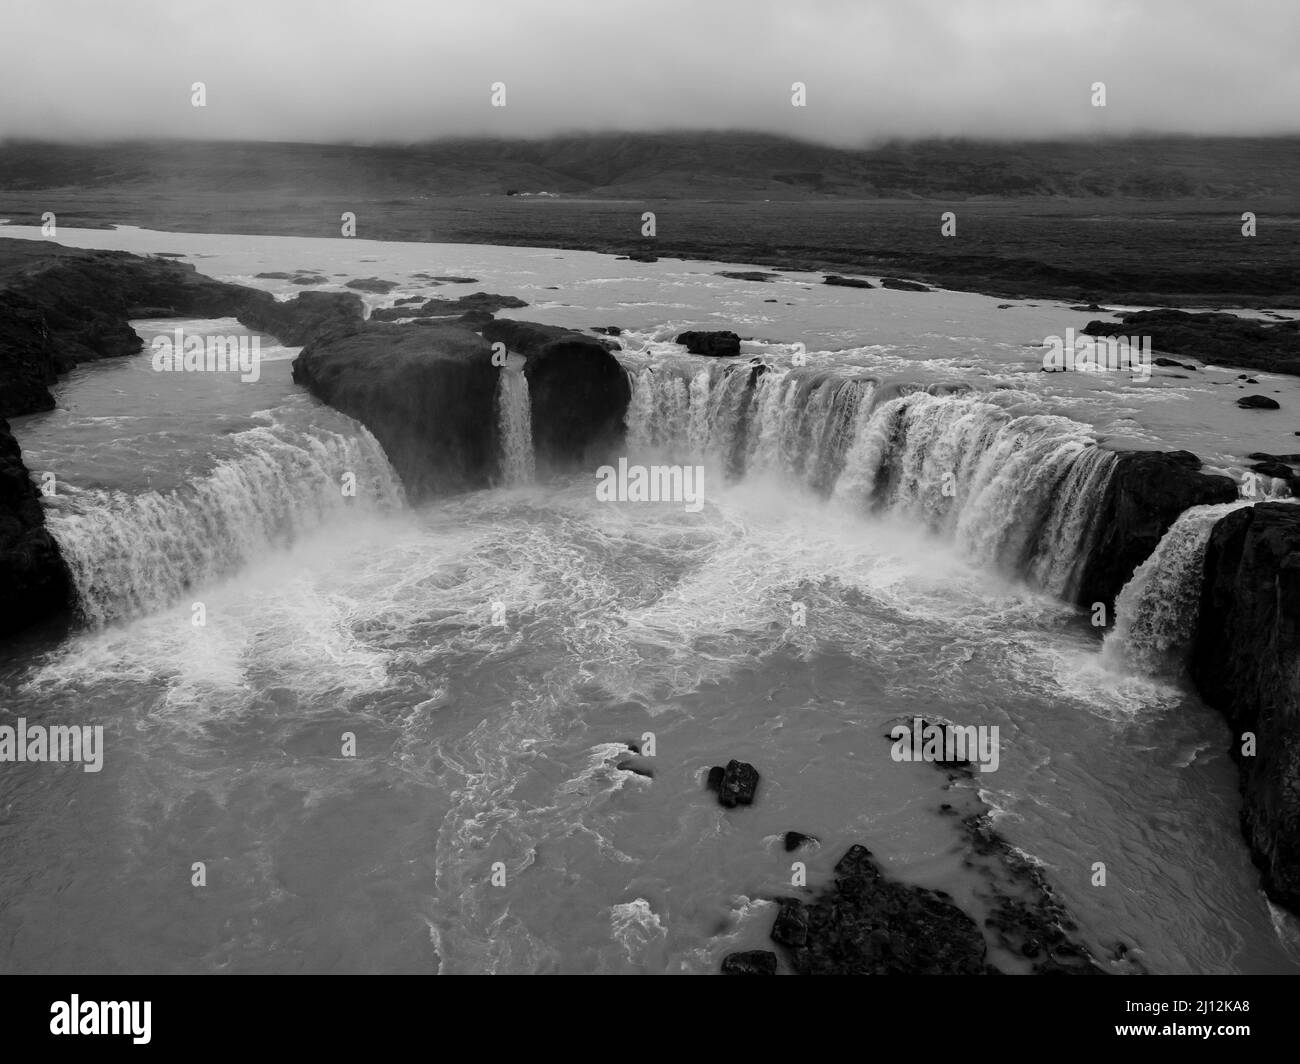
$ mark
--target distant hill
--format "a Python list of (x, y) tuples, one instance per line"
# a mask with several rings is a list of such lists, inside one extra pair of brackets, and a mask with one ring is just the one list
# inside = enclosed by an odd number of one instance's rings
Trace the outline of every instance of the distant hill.
[(617, 199), (692, 198), (818, 200), (843, 198), (1118, 197), (1149, 199), (1300, 196), (1300, 137), (1268, 138), (1147, 137), (1099, 141), (990, 142), (957, 140), (898, 143), (862, 150), (842, 150), (769, 135), (740, 133), (613, 133), (538, 140), (459, 139), (412, 145), (363, 146), (233, 142), (123, 142), (80, 146), (27, 141), (0, 141), (0, 191), (14, 192), (77, 188), (158, 192), (164, 194), (277, 192), (291, 195), (404, 199), (516, 192)]

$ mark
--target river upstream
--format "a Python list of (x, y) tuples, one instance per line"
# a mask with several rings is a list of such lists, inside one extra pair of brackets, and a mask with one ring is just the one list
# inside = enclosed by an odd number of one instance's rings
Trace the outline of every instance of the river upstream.
[[(627, 457), (704, 465), (704, 505), (598, 501), (592, 475), (532, 476), (525, 389), (502, 387), (500, 426), (507, 456), (498, 487), (412, 506), (373, 436), (291, 383), (292, 350), (263, 339), (260, 375), (154, 372), (148, 341), (173, 329), (246, 334), (235, 322), (140, 321), (141, 354), (79, 366), (56, 386), (57, 410), (13, 421), (31, 471), (56, 475), (46, 515), (75, 575), (83, 623), (70, 637), (28, 637), (0, 657), (0, 720), (104, 726), (103, 771), (18, 763), (0, 774), (0, 968), (28, 972), (715, 972), (727, 952), (766, 947), (777, 895), (790, 892), (791, 861), (780, 835), (793, 828), (822, 840), (801, 858), (815, 887), (852, 842), (864, 842), (894, 877), (947, 891), (975, 912), (938, 771), (890, 759), (889, 726), (918, 715), (1000, 728), (999, 767), (973, 777), (1001, 835), (1040, 866), (1099, 962), (1123, 973), (1118, 944), (1151, 973), (1300, 973), (1293, 923), (1266, 903), (1237, 825), (1239, 802), (1227, 726), (1178, 680), (1179, 599), (1213, 515), (1188, 515), (1121, 599), (1118, 623), (1105, 643), (1068, 597), (1089, 535), (1087, 500), (1106, 483), (1113, 445), (1190, 448), (1212, 468), (1239, 474), (1247, 452), (1290, 450), (1291, 428), (1238, 408), (1235, 370), (1158, 371), (1151, 377), (1041, 372), (1044, 339), (1102, 316), (1046, 302), (1006, 304), (977, 294), (827, 288), (817, 275), (786, 273), (769, 283), (721, 278), (722, 264), (630, 261), (551, 249), (63, 229), (66, 245), (182, 255), (206, 275), (290, 295), (300, 287), (256, 273), (317, 270), (334, 290), (351, 278), (384, 277), (399, 287), (367, 303), (486, 290), (530, 303), (502, 315), (580, 328), (617, 324), (632, 388)], [(747, 363), (689, 356), (671, 339), (685, 327), (735, 329), (771, 366), (742, 410)], [(702, 785), (709, 766), (749, 761), (763, 774), (755, 805), (726, 811)], [(1258, 373), (1256, 389), (1296, 409), (1300, 381)], [(955, 460), (978, 491), (950, 500), (934, 482)], [(615, 766), (652, 733), (654, 779)], [(889, 467), (888, 505), (866, 506)], [(472, 275), (476, 284), (432, 285), (430, 275)], [(958, 381), (977, 391), (900, 389)], [(340, 471), (356, 474), (356, 495), (339, 492)]]

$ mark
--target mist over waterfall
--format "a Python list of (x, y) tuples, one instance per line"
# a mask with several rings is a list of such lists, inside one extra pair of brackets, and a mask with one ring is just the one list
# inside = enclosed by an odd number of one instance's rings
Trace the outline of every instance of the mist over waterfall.
[(1203, 563), (1212, 528), (1224, 515), (1252, 503), (1242, 502), (1193, 507), (1182, 514), (1164, 535), (1154, 552), (1139, 566), (1116, 600), (1115, 624), (1104, 640), (1103, 661), (1117, 671), (1129, 670), (1155, 676), (1180, 674), (1199, 619)]
[(79, 615), (92, 626), (157, 610), (176, 601), (186, 590), (235, 571), (262, 553), (291, 544), (299, 537), (351, 513), (393, 510), (404, 505), (405, 494), (380, 445), (367, 430), (356, 424), (351, 432), (274, 426), (257, 427), (237, 435), (238, 455), (221, 461), (209, 474), (187, 487), (167, 492), (75, 491), (48, 511), (47, 520), (73, 576)]
[(880, 383), (871, 378), (803, 368), (785, 370), (735, 363), (703, 367), (657, 366), (631, 372), (633, 392), (627, 420), (629, 452), (658, 454), (676, 461), (704, 463), (732, 478), (761, 473), (781, 473), (858, 512), (886, 511), (916, 520), (922, 527), (958, 544), (972, 560), (1021, 577), (1062, 598), (1072, 597), (1096, 530), (1097, 505), (1114, 470), (1115, 455), (1098, 447), (1085, 427), (1064, 417), (1041, 413), (1033, 396), (1010, 390), (979, 392)]
[(532, 482), (535, 470), (534, 443), (533, 445), (529, 386), (522, 368), (522, 360), (511, 359), (510, 363), (500, 369), (496, 398), (497, 416), (500, 444), (500, 477), (505, 486), (513, 486)]

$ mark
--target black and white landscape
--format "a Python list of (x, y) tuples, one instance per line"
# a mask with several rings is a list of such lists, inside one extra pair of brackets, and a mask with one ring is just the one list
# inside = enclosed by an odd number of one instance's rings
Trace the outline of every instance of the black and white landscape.
[(13, 973), (1298, 974), (1300, 966), (1300, 67), (1300, 9), (1289, 3), (654, 2), (88, 3), (54, 0), (0, 15), (0, 538), (0, 972)]

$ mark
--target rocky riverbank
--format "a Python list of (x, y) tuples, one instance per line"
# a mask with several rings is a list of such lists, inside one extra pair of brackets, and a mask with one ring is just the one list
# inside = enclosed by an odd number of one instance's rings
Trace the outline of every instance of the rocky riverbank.
[(1223, 714), (1233, 731), (1229, 749), (1241, 772), (1242, 827), (1270, 898), (1300, 913), (1300, 505), (1265, 503), (1231, 512), (1213, 527), (1206, 553), (1198, 629), (1190, 663), (1192, 679), (1203, 697)]
[(51, 389), (60, 375), (85, 362), (137, 353), (143, 345), (128, 320), (143, 317), (234, 317), (251, 329), (265, 331), (285, 343), (304, 343), (317, 335), (361, 320), (364, 306), (355, 294), (305, 293), (288, 302), (277, 302), (269, 293), (216, 281), (200, 274), (191, 266), (160, 257), (147, 258), (122, 252), (88, 251), (28, 240), (0, 239), (0, 635), (11, 634), (69, 612), (70, 580), (57, 545), (46, 529), (40, 498), (6, 418), (47, 410), (55, 406)]

